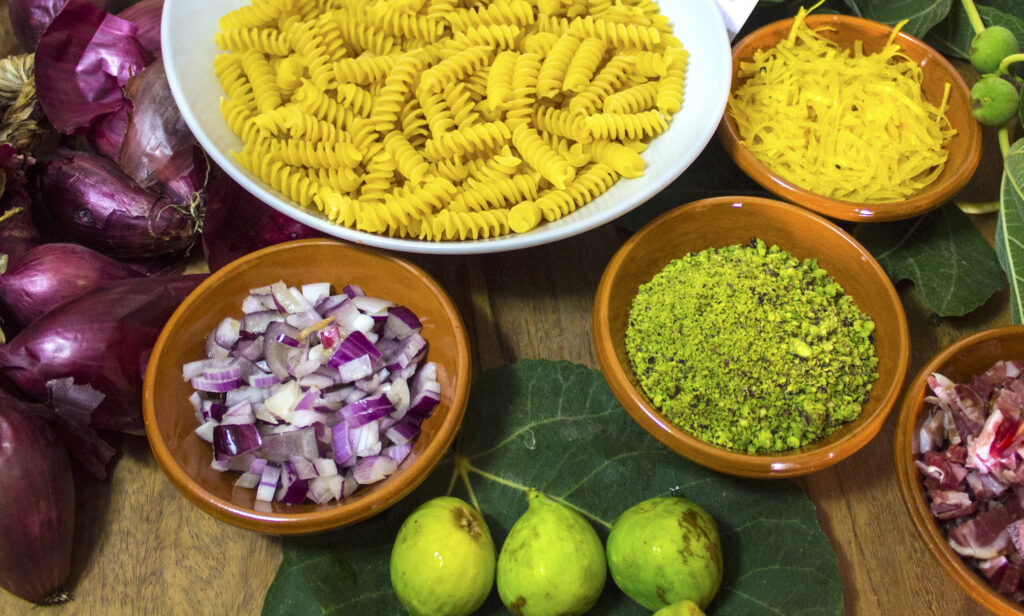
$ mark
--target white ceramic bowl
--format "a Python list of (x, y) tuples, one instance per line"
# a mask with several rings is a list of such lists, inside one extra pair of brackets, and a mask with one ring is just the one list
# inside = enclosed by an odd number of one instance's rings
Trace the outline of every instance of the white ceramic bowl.
[(498, 252), (536, 246), (579, 234), (619, 217), (648, 200), (676, 179), (702, 151), (715, 131), (725, 107), (731, 80), (731, 48), (725, 27), (714, 0), (661, 0), (661, 11), (672, 21), (674, 32), (689, 53), (683, 108), (673, 117), (669, 131), (656, 138), (643, 155), (648, 166), (642, 178), (619, 180), (609, 191), (577, 211), (557, 221), (543, 223), (531, 231), (482, 240), (438, 242), (391, 238), (334, 225), (314, 209), (303, 210), (238, 164), (229, 151), (241, 149), (242, 142), (228, 127), (219, 110), (219, 99), (224, 93), (213, 73), (212, 61), (221, 51), (214, 41), (218, 19), (232, 10), (250, 4), (250, 0), (164, 0), (161, 34), (163, 55), (170, 88), (188, 126), (211, 158), (244, 188), (275, 209), (313, 228), (349, 241), (399, 251), (438, 254), (464, 254)]

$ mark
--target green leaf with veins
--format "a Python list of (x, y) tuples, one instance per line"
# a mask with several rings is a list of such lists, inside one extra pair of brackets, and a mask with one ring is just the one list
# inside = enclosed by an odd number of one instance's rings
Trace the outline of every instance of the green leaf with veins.
[[(294, 616), (332, 614), (389, 615), (405, 613), (392, 591), (388, 573), (390, 550), (400, 524), (416, 506), (428, 499), (449, 492), (479, 506), (499, 547), (513, 524), (527, 508), (525, 490), (532, 486), (580, 511), (591, 520), (603, 541), (618, 514), (637, 502), (662, 494), (680, 494), (704, 508), (716, 518), (722, 536), (725, 566), (722, 588), (707, 612), (715, 616), (842, 615), (843, 597), (835, 555), (817, 522), (814, 507), (795, 482), (740, 479), (722, 475), (691, 463), (671, 452), (642, 430), (619, 405), (599, 371), (565, 361), (525, 360), (483, 373), (474, 382), (463, 426), (454, 450), (419, 488), (398, 504), (366, 522), (320, 536), (282, 539), (283, 562), (265, 598), (263, 616)], [(644, 615), (648, 612), (619, 591), (609, 576), (602, 598), (590, 614)], [(479, 614), (508, 614), (493, 591)]]
[(894, 283), (906, 279), (912, 280), (922, 301), (940, 317), (965, 315), (982, 305), (995, 293), (1005, 287), (1006, 281), (995, 253), (968, 216), (951, 203), (922, 216), (898, 222), (862, 224), (854, 230), (854, 234), (875, 257)]
[(865, 18), (893, 25), (905, 19), (909, 22), (903, 27), (903, 31), (920, 38), (934, 26), (943, 20), (950, 12), (954, 0), (890, 0), (883, 2), (876, 0), (844, 0), (850, 9), (856, 14)]
[(1010, 296), (1011, 318), (1014, 324), (1024, 324), (1024, 244), (1024, 138), (1014, 143), (1006, 157), (1000, 195), (1001, 204), (996, 231), (996, 248), (1000, 262), (1010, 283)]

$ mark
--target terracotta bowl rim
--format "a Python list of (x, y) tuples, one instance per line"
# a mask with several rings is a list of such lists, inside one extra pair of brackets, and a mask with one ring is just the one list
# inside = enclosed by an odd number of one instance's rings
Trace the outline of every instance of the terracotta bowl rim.
[(923, 410), (923, 400), (927, 385), (927, 377), (938, 367), (948, 363), (967, 348), (993, 340), (1009, 337), (1024, 337), (1024, 325), (1011, 325), (985, 330), (955, 341), (934, 355), (918, 372), (907, 388), (897, 420), (894, 449), (894, 462), (901, 496), (916, 532), (942, 569), (975, 601), (992, 612), (1001, 616), (1010, 616), (1024, 614), (1024, 607), (1009, 600), (990, 587), (950, 547), (926, 505), (917, 471), (913, 463), (913, 455), (917, 419)]
[[(312, 238), (279, 243), (245, 255), (210, 274), (181, 303), (168, 320), (154, 345), (146, 371), (143, 387), (143, 416), (147, 439), (160, 468), (179, 492), (202, 510), (220, 520), (244, 529), (272, 535), (293, 535), (317, 533), (356, 523), (384, 510), (405, 497), (433, 471), (453, 442), (464, 415), (469, 394), (472, 364), (468, 335), (459, 312), (448, 294), (433, 277), (418, 266), (403, 258), (379, 249), (328, 238)], [(356, 251), (367, 253), (377, 260), (390, 262), (409, 271), (426, 286), (442, 308), (442, 312), (454, 331), (456, 365), (451, 367), (456, 385), (452, 400), (435, 437), (405, 472), (402, 482), (384, 485), (369, 498), (356, 498), (324, 508), (293, 513), (257, 511), (253, 508), (240, 506), (211, 494), (182, 467), (167, 445), (156, 421), (155, 378), (158, 364), (164, 359), (163, 349), (187, 313), (223, 280), (251, 267), (268, 255), (316, 246), (329, 247), (347, 252)]]
[[(806, 209), (774, 199), (745, 196), (721, 196), (686, 203), (660, 215), (632, 236), (615, 254), (605, 269), (595, 295), (593, 314), (593, 336), (599, 366), (617, 399), (638, 424), (670, 449), (694, 462), (726, 474), (756, 478), (782, 478), (800, 476), (826, 468), (852, 455), (875, 437), (899, 400), (908, 369), (910, 352), (909, 331), (903, 307), (891, 282), (876, 260), (851, 236), (832, 222)], [(736, 204), (758, 208), (763, 212), (782, 211), (808, 221), (821, 229), (838, 235), (860, 250), (863, 265), (878, 278), (884, 298), (893, 306), (896, 319), (897, 337), (894, 383), (886, 392), (877, 392), (883, 397), (873, 415), (858, 428), (830, 443), (828, 451), (812, 443), (792, 453), (749, 454), (713, 446), (687, 434), (662, 417), (642, 392), (630, 383), (631, 368), (621, 365), (617, 359), (610, 329), (610, 308), (613, 282), (630, 256), (648, 236), (655, 235), (662, 224), (670, 218), (686, 215), (703, 207)]]
[[(880, 222), (905, 219), (923, 214), (944, 204), (967, 184), (980, 163), (982, 147), (982, 129), (977, 121), (969, 121), (966, 126), (956, 126), (957, 130), (967, 136), (967, 156), (955, 161), (947, 160), (947, 168), (956, 170), (944, 180), (937, 179), (918, 193), (904, 200), (874, 204), (861, 203), (825, 197), (791, 183), (771, 171), (742, 144), (736, 127), (726, 107), (716, 132), (717, 137), (734, 161), (751, 179), (776, 196), (831, 218), (859, 222)], [(940, 67), (951, 86), (951, 102), (957, 90), (969, 102), (969, 87), (957, 69), (940, 53), (922, 40), (901, 30), (894, 40), (904, 48), (916, 48), (929, 56), (928, 63), (932, 70)], [(891, 32), (892, 26), (860, 17), (836, 14), (811, 14), (806, 19), (806, 23), (814, 28), (829, 24), (865, 32)], [(751, 55), (756, 41), (766, 34), (772, 34), (771, 39), (778, 40), (791, 26), (795, 18), (791, 17), (770, 23), (752, 32), (733, 45), (733, 61)], [(735, 79), (735, 65), (732, 70)]]

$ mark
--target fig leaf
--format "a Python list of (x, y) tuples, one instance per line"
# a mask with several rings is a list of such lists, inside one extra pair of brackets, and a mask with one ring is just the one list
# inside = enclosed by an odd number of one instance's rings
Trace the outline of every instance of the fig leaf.
[[(795, 482), (746, 480), (718, 474), (679, 457), (642, 430), (619, 405), (599, 371), (564, 361), (524, 360), (482, 373), (474, 383), (463, 426), (455, 448), (419, 488), (388, 511), (355, 526), (318, 536), (282, 539), (283, 561), (263, 603), (263, 616), (347, 613), (391, 615), (403, 612), (389, 581), (388, 568), (392, 543), (403, 520), (419, 504), (452, 488), (452, 495), (479, 504), (498, 547), (527, 506), (524, 489), (532, 486), (576, 508), (589, 519), (604, 542), (613, 521), (631, 505), (657, 495), (678, 494), (700, 505), (715, 518), (722, 536), (725, 570), (722, 587), (708, 610), (717, 616), (777, 614), (842, 615), (843, 595), (836, 557), (818, 523), (812, 503)], [(650, 614), (609, 582), (591, 614), (639, 615)], [(478, 614), (507, 614), (494, 589)], [(473, 488), (469, 495), (463, 476)]]

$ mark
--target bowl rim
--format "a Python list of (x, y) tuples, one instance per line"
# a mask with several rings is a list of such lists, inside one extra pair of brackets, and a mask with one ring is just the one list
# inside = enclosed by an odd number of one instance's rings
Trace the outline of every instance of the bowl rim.
[[(469, 396), (472, 359), (467, 330), (457, 308), (445, 290), (433, 277), (416, 265), (402, 258), (378, 249), (343, 242), (334, 238), (311, 238), (280, 243), (250, 253), (233, 261), (207, 276), (182, 302), (167, 321), (155, 343), (146, 369), (143, 387), (143, 416), (146, 436), (154, 456), (165, 475), (180, 493), (202, 510), (220, 520), (238, 527), (267, 534), (282, 535), (311, 534), (354, 524), (388, 508), (409, 494), (435, 469), (454, 440), (463, 419)], [(222, 280), (229, 278), (267, 255), (326, 244), (346, 251), (364, 252), (408, 270), (423, 282), (442, 307), (445, 319), (453, 325), (456, 363), (452, 368), (457, 385), (448, 411), (435, 436), (407, 471), (404, 482), (383, 484), (372, 500), (358, 498), (321, 509), (294, 513), (274, 512), (261, 512), (249, 507), (243, 507), (215, 496), (193, 479), (172, 454), (159, 430), (156, 418), (155, 383), (158, 362), (151, 359), (161, 357), (163, 349), (190, 307), (212, 292)]]
[[(323, 233), (347, 241), (400, 252), (430, 254), (487, 254), (523, 249), (558, 241), (584, 233), (627, 214), (674, 182), (700, 155), (714, 136), (718, 119), (724, 111), (729, 92), (729, 78), (723, 78), (703, 88), (697, 103), (692, 106), (694, 118), (677, 111), (672, 121), (695, 132), (693, 141), (664, 142), (667, 153), (679, 163), (679, 168), (667, 169), (656, 175), (651, 175), (650, 164), (653, 155), (646, 152), (648, 167), (641, 179), (620, 178), (612, 188), (622, 185), (615, 198), (625, 204), (606, 207), (593, 214), (582, 215), (584, 207), (556, 221), (546, 222), (525, 233), (510, 233), (492, 238), (437, 242), (397, 237), (357, 230), (331, 223), (312, 208), (302, 208), (238, 165), (215, 141), (214, 137), (189, 104), (188, 88), (185, 84), (196, 65), (187, 63), (188, 50), (179, 49), (175, 24), (185, 10), (186, 0), (165, 0), (163, 8), (161, 26), (161, 41), (169, 87), (186, 123), (206, 152), (233, 180), (258, 199), (281, 213)], [(692, 64), (686, 68), (688, 80), (695, 71), (712, 72), (710, 68), (729, 70), (730, 40), (715, 0), (689, 0), (687, 10), (692, 20), (695, 13), (706, 22), (696, 29), (708, 42), (700, 47), (707, 57), (700, 63), (692, 62), (696, 49), (689, 49)], [(714, 122), (706, 122), (706, 116), (713, 109), (715, 116)], [(231, 0), (231, 4), (225, 6), (225, 12), (242, 0)], [(639, 180), (645, 183), (639, 187), (632, 183)]]
[[(680, 205), (652, 220), (622, 245), (605, 268), (595, 295), (593, 313), (593, 335), (598, 363), (615, 396), (637, 423), (658, 440), (678, 454), (702, 465), (727, 474), (755, 478), (786, 478), (808, 474), (834, 465), (859, 450), (878, 433), (898, 401), (908, 368), (910, 355), (909, 332), (905, 314), (897, 292), (882, 268), (864, 247), (845, 231), (829, 220), (804, 208), (774, 199), (746, 196), (723, 196), (704, 199)], [(823, 457), (821, 450), (811, 450), (795, 454), (783, 452), (775, 454), (747, 454), (710, 445), (682, 431), (662, 416), (641, 391), (631, 385), (625, 368), (617, 361), (610, 329), (611, 283), (631, 253), (667, 219), (685, 214), (700, 207), (724, 205), (734, 203), (762, 208), (781, 209), (829, 229), (857, 247), (864, 256), (863, 263), (884, 283), (884, 292), (888, 301), (899, 308), (896, 312), (898, 332), (897, 354), (893, 359), (896, 367), (895, 386), (886, 392), (879, 404), (879, 411), (857, 431), (843, 436), (832, 444), (832, 454)]]
[(1024, 325), (1010, 325), (982, 331), (960, 339), (938, 352), (922, 366), (906, 390), (896, 424), (893, 458), (902, 499), (915, 529), (925, 546), (941, 567), (965, 593), (978, 603), (992, 612), (1001, 616), (1012, 616), (1024, 613), (1024, 606), (1012, 602), (993, 589), (956, 554), (948, 544), (926, 505), (917, 471), (914, 465), (914, 437), (918, 412), (922, 407), (929, 374), (967, 348), (977, 344), (1008, 336), (1024, 336)]
[[(726, 106), (716, 132), (717, 137), (736, 164), (754, 181), (777, 196), (831, 218), (857, 222), (881, 222), (905, 219), (919, 215), (941, 206), (967, 184), (980, 163), (982, 147), (982, 129), (977, 121), (968, 122), (965, 132), (968, 144), (968, 155), (956, 161), (947, 161), (946, 166), (956, 172), (942, 183), (937, 180), (909, 198), (891, 202), (877, 203), (861, 203), (825, 197), (796, 185), (774, 173), (742, 144), (738, 130)], [(916, 47), (935, 56), (927, 61), (930, 66), (938, 66), (946, 75), (952, 89), (969, 94), (967, 83), (957, 69), (939, 52), (919, 38), (900, 30), (894, 40), (903, 48)], [(806, 17), (806, 23), (812, 27), (831, 25), (853, 27), (864, 31), (891, 32), (893, 27), (874, 20), (842, 14), (811, 14)], [(734, 85), (736, 78), (735, 62), (753, 46), (755, 40), (766, 33), (788, 32), (795, 18), (791, 17), (770, 23), (755, 30), (733, 45), (731, 81)], [(730, 84), (730, 98), (734, 86)]]

